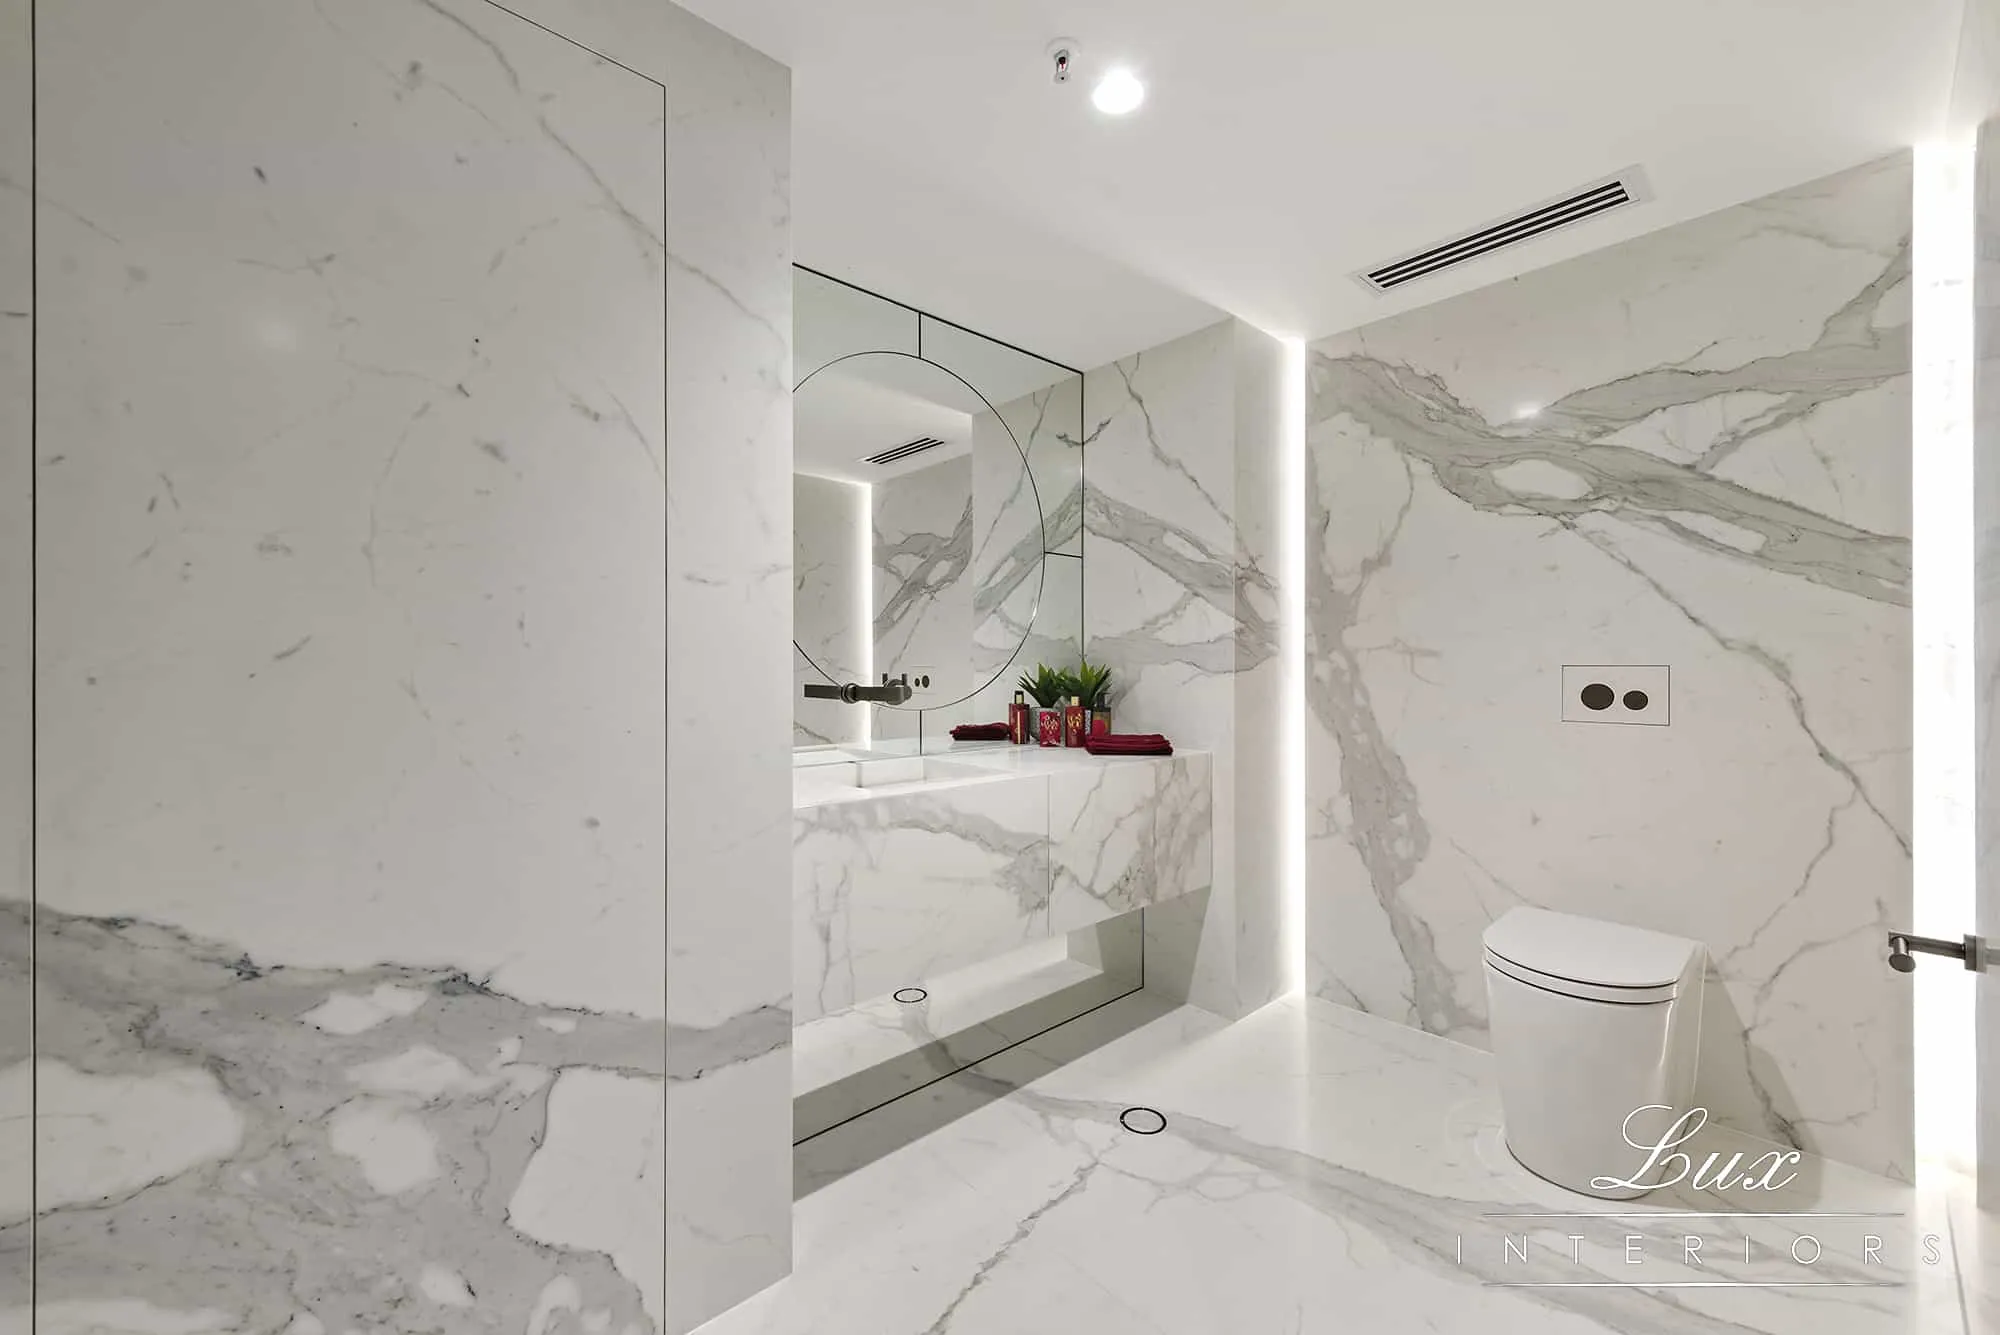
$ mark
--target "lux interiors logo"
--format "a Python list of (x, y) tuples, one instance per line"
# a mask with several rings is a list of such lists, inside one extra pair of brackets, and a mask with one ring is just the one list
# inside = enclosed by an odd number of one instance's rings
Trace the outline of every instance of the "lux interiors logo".
[[(1706, 1288), (1901, 1287), (1918, 1268), (1943, 1264), (1946, 1244), (1939, 1233), (1918, 1233), (1901, 1211), (1764, 1211), (1751, 1204), (1739, 1209), (1714, 1211), (1656, 1208), (1627, 1211), (1567, 1212), (1513, 1211), (1487, 1214), (1498, 1234), (1456, 1238), (1457, 1264), (1480, 1272), (1489, 1286), (1531, 1288)], [(1592, 1188), (1608, 1192), (1647, 1192), (1685, 1188), (1692, 1192), (1765, 1193), (1749, 1200), (1766, 1200), (1798, 1179), (1804, 1163), (1800, 1152), (1776, 1150), (1756, 1155), (1709, 1153), (1698, 1162), (1685, 1147), (1709, 1120), (1706, 1109), (1692, 1108), (1652, 1142), (1633, 1136), (1633, 1119), (1673, 1109), (1651, 1104), (1625, 1118), (1625, 1144), (1645, 1153), (1644, 1164), (1630, 1175), (1593, 1177)]]

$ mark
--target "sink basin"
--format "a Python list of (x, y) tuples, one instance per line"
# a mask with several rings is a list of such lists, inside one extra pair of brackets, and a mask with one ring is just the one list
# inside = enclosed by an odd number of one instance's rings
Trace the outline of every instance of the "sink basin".
[(990, 781), (1007, 776), (991, 768), (921, 756), (910, 756), (858, 760), (851, 763), (826, 764), (793, 770), (794, 807), (814, 805), (831, 800), (850, 799), (864, 795), (918, 791), (928, 786), (973, 781)]
[(861, 761), (856, 765), (855, 787), (869, 788), (957, 779), (988, 777), (992, 771), (964, 763), (921, 756), (910, 756)]

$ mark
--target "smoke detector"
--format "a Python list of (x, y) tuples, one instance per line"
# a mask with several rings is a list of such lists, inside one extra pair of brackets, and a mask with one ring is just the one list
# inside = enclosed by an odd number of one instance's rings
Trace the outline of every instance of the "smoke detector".
[(1069, 82), (1074, 71), (1079, 48), (1073, 39), (1057, 38), (1048, 45), (1047, 54), (1053, 68), (1053, 82), (1060, 85)]

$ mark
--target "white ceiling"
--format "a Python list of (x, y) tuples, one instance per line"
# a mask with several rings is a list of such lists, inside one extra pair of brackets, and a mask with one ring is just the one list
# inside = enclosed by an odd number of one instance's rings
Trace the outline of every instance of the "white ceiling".
[[(1961, 0), (996, 0), (680, 0), (684, 5), (794, 68), (794, 240), (798, 260), (1076, 366), (1091, 367), (1232, 313), (1280, 334), (1325, 335), (1875, 157), (1935, 134), (1947, 99)], [(1361, 289), (1350, 273), (1636, 163), (1648, 172), (1654, 201), (1382, 298)], [(1103, 118), (1088, 106), (1090, 74), (1111, 59), (1133, 65), (1149, 84), (1147, 104), (1125, 119)], [(1058, 34), (1080, 40), (1082, 77), (1060, 89), (1050, 81), (1043, 49)]]
[[(886, 354), (851, 357), (819, 371), (798, 388), (794, 400), (794, 471), (843, 481), (876, 484), (970, 453), (973, 417), (982, 407), (978, 397), (955, 378), (920, 360)], [(926, 435), (946, 443), (885, 466), (867, 464), (866, 457)]]

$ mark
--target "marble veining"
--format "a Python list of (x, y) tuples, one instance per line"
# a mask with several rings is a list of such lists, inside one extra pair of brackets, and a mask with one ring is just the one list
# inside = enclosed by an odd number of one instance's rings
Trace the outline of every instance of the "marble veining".
[(1116, 725), (1122, 731), (1157, 731), (1212, 755), (1213, 807), (1211, 892), (1148, 911), (1148, 980), (1223, 1015), (1242, 1015), (1281, 994), (1286, 986), (1285, 914), (1281, 900), (1279, 767), (1286, 744), (1280, 706), (1278, 540), (1281, 533), (1280, 344), (1238, 321), (1226, 321), (1086, 374), (1084, 542), (1088, 657), (1114, 670)]
[[(657, 1218), (659, 1182), (642, 1188), (664, 1074), (665, 1026), (661, 1020), (525, 1003), (459, 971), (388, 966), (337, 970), (265, 965), (230, 944), (132, 918), (93, 919), (42, 908), (38, 939), (42, 1186), (37, 1292), (46, 1312), (112, 1298), (146, 1306), (192, 1330), (389, 1328), (479, 1331), (553, 1300), (589, 1324), (637, 1335), (662, 1321)], [(24, 905), (0, 904), (0, 983), (9, 993), (26, 985), (28, 929)], [(638, 1094), (651, 1116), (619, 1136), (590, 1132), (609, 1096), (588, 1081), (614, 1081)], [(640, 1210), (615, 1242), (595, 1232), (623, 1184)], [(26, 1302), (26, 1272), (0, 1271), (0, 1309)], [(0, 1217), (0, 1250), (24, 1249), (27, 1222), (19, 1212)], [(115, 1262), (97, 1242), (108, 1234), (120, 1240)], [(595, 1176), (603, 1194), (578, 1197)]]
[(875, 651), (879, 664), (896, 665), (921, 660), (932, 665), (946, 649), (961, 643), (970, 632), (973, 589), (965, 582), (972, 563), (974, 515), (970, 460), (962, 456), (876, 486), (872, 519), (876, 576)]
[(973, 962), (1048, 933), (1049, 877), (1047, 786), (1039, 780), (1012, 780), (969, 785), (934, 794), (921, 793), (800, 809), (794, 822), (794, 1017), (797, 1023), (892, 990), (908, 980)]
[[(37, 1326), (45, 1331), (290, 1329), (683, 1331), (785, 1273), (790, 1247), (785, 629), (789, 622), (788, 74), (769, 60), (657, 0), (520, 0), (520, 14), (477, 0), (369, 0), (342, 6), (207, 0), (147, 14), (85, 0), (38, 22), (41, 114), (68, 130), (39, 153), (38, 694), (44, 1089), (78, 1115), (46, 1128)], [(120, 1165), (89, 1152), (91, 1129), (129, 1125), (157, 1113)], [(712, 657), (721, 642), (772, 646), (730, 669), (730, 708), (716, 710)]]
[[(1910, 906), (1909, 652), (1910, 165), (1897, 156), (1312, 345), (1307, 465), (1309, 988), (1312, 993), (1476, 1044), (1486, 1036), (1478, 934), (1508, 905), (1528, 902), (1702, 939), (1714, 960), (1704, 1017), (1701, 1098), (1737, 1127), (1892, 1175), (1911, 1171), (1909, 990), (1880, 965), (1880, 937)], [(1616, 729), (1557, 723), (1561, 664), (1670, 664), (1673, 727)]]
[(907, 676), (914, 695), (903, 707), (875, 707), (872, 735), (878, 739), (916, 736), (923, 707), (957, 700), (985, 678), (976, 676), (974, 538), (976, 523), (975, 485), (980, 475), (970, 455), (960, 455), (871, 487), (874, 577), (873, 661), (876, 675)]
[[(800, 1267), (790, 1283), (724, 1316), (716, 1335), (950, 1331), (970, 1335), (1048, 1328), (1136, 1335), (1210, 1335), (1213, 1331), (1566, 1332), (1572, 1335), (1964, 1335), (1981, 1299), (1971, 1216), (1958, 1194), (1930, 1194), (1834, 1164), (1816, 1163), (1768, 1203), (1739, 1191), (1665, 1190), (1609, 1219), (1563, 1213), (1598, 1205), (1538, 1181), (1507, 1156), (1487, 1054), (1315, 999), (1288, 998), (1234, 1024), (1141, 994), (1043, 1035), (801, 1147)], [(1119, 1129), (1118, 1114), (1136, 1102), (1166, 1114), (1164, 1133), (1141, 1137)], [(1745, 1211), (1879, 1211), (1872, 1219), (1757, 1218)], [(1803, 1231), (1817, 1236), (1822, 1255), (1809, 1269), (1788, 1254)], [(1703, 1148), (1758, 1152), (1764, 1146), (1721, 1136)], [(1689, 1234), (1702, 1239), (1699, 1267), (1683, 1259)], [(1805, 1279), (1847, 1288), (1771, 1287)], [(1876, 1260), (1865, 1259), (1866, 1235), (1880, 1237)], [(915, 1126), (936, 1128), (907, 1145)]]
[(1052, 884), (1052, 931), (1063, 932), (1099, 917), (1142, 907), (1151, 899), (1158, 883), (1158, 813), (1163, 765), (1115, 764), (1050, 778), (1049, 789)]
[(1197, 752), (1148, 763), (1115, 763), (1098, 768), (1051, 775), (1049, 782), (1052, 872), (1051, 930), (1058, 933), (1209, 888), (1213, 872), (1211, 853), (1213, 814), (1209, 756)]
[(987, 961), (1020, 947), (1206, 889), (1212, 882), (1211, 757), (1188, 751), (1169, 758), (1098, 758), (1067, 751), (1001, 747), (955, 754), (949, 772), (880, 790), (839, 788), (802, 793), (794, 820), (793, 1016), (799, 1024), (884, 996), (899, 987)]

